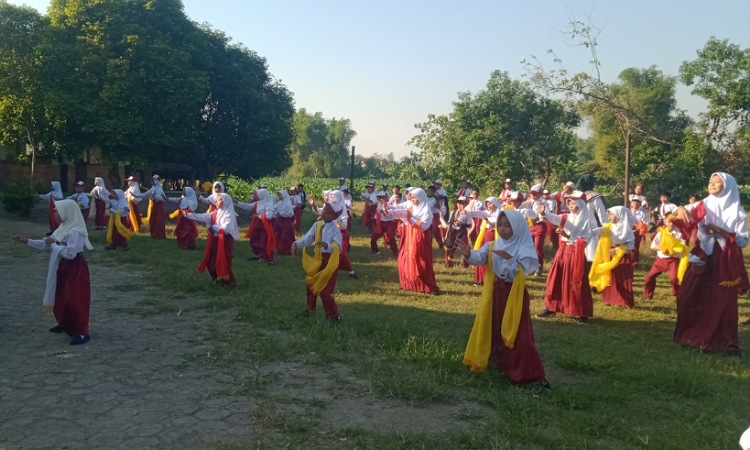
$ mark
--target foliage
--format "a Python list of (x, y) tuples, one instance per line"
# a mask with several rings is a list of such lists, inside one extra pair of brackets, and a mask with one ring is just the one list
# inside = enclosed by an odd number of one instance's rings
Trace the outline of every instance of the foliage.
[(508, 177), (529, 182), (539, 178), (546, 182), (552, 175), (553, 167), (574, 159), (574, 136), (571, 129), (579, 123), (577, 115), (565, 110), (559, 102), (541, 97), (518, 81), (511, 80), (506, 72), (494, 71), (485, 89), (474, 95), (468, 92), (460, 93), (453, 110), (448, 116), (429, 115), (427, 121), (414, 126), (421, 132), (409, 142), (423, 150), (422, 156), (429, 171), (437, 172), (454, 186), (467, 177), (486, 187), (497, 189), (502, 185), (502, 179)]
[(286, 173), (287, 176), (298, 177), (329, 177), (342, 176), (349, 173), (349, 145), (356, 132), (352, 130), (349, 119), (325, 119), (320, 111), (312, 115), (303, 108), (295, 113), (292, 121), (293, 139), (289, 148), (292, 164)]
[(18, 180), (9, 182), (0, 193), (0, 201), (6, 211), (13, 214), (17, 213), (23, 218), (28, 218), (32, 209), (38, 202), (39, 198), (36, 192), (36, 188), (27, 181)]

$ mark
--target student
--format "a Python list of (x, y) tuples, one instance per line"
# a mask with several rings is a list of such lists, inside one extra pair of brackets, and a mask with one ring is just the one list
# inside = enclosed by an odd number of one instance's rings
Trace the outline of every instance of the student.
[(195, 222), (185, 218), (185, 214), (197, 212), (198, 202), (196, 194), (193, 188), (186, 186), (183, 190), (183, 195), (179, 198), (168, 198), (169, 201), (179, 203), (178, 208), (169, 218), (177, 218), (177, 224), (173, 233), (177, 241), (178, 247), (189, 250), (196, 250), (196, 240), (198, 235), (198, 231)]
[(381, 191), (378, 195), (379, 203), (377, 207), (375, 221), (375, 229), (371, 237), (370, 245), (372, 255), (381, 254), (377, 244), (378, 239), (382, 237), (386, 246), (390, 247), (394, 257), (398, 257), (398, 249), (397, 234), (396, 230), (398, 222), (391, 217), (383, 213), (388, 201), (388, 195), (386, 191)]
[(338, 177), (339, 185), (338, 189), (339, 191), (348, 190), (348, 185), (347, 187), (346, 182), (345, 177)]
[[(449, 200), (447, 191), (443, 187), (443, 183), (441, 179), (436, 179), (433, 183), (436, 189), (436, 193), (437, 197), (441, 200), (442, 210), (443, 208), (443, 219), (448, 222), (448, 214)], [(469, 198), (468, 196), (465, 198)]]
[(514, 188), (514, 184), (511, 178), (506, 178), (504, 182), (504, 188), (501, 192), (498, 198), (500, 199), (501, 204), (506, 205), (510, 199), (511, 195), (517, 192)]
[(148, 219), (150, 236), (155, 239), (166, 239), (166, 233), (165, 229), (166, 223), (166, 214), (164, 206), (164, 202), (168, 200), (164, 191), (162, 185), (159, 175), (154, 174), (152, 178), (152, 187), (145, 192), (138, 194), (134, 193), (133, 197), (141, 199), (145, 198), (149, 199)]
[(547, 279), (544, 310), (537, 317), (549, 317), (558, 312), (578, 318), (578, 324), (586, 324), (593, 315), (593, 300), (588, 275), (589, 261), (592, 261), (598, 240), (594, 235), (596, 221), (588, 208), (581, 192), (573, 192), (564, 198), (570, 212), (559, 215), (543, 211), (544, 218), (557, 227), (560, 234), (560, 246), (550, 267)]
[(272, 222), (274, 202), (269, 192), (264, 188), (260, 188), (254, 192), (251, 203), (236, 202), (238, 207), (252, 212), (252, 217), (251, 222), (245, 237), (249, 239), (251, 250), (253, 254), (247, 259), (264, 261), (271, 265), (275, 264), (274, 254), (276, 246), (276, 239)]
[(143, 224), (142, 217), (139, 209), (139, 205), (141, 198), (137, 196), (141, 193), (139, 181), (133, 176), (131, 176), (127, 179), (129, 186), (125, 192), (130, 214), (130, 223), (133, 230), (136, 234), (140, 232), (140, 228)]
[[(496, 239), (496, 233), (494, 225), (497, 221), (497, 217), (502, 210), (502, 206), (499, 200), (495, 197), (488, 197), (485, 201), (485, 210), (475, 210), (466, 212), (468, 217), (482, 219), (478, 236), (472, 247), (476, 250), (480, 249), (483, 245)], [(474, 280), (475, 284), (483, 284), (486, 270), (486, 266), (478, 264), (475, 268)]]
[(526, 286), (526, 277), (531, 275), (537, 268), (538, 260), (525, 218), (517, 211), (500, 211), (497, 223), (498, 238), (492, 242), (486, 243), (478, 250), (472, 250), (463, 241), (457, 244), (458, 251), (473, 265), (488, 265), (488, 279), (483, 290), (480, 304), (466, 349), (463, 361), (471, 371), (480, 372), (486, 370), (489, 361), (495, 363), (506, 375), (509, 381), (516, 384), (538, 383), (542, 387), (549, 387), (541, 358), (535, 344), (529, 305), (529, 296)]
[[(351, 233), (351, 229), (352, 217), (351, 211), (353, 207), (353, 201), (348, 189), (340, 190), (343, 196), (346, 214), (347, 218), (346, 223), (346, 228), (349, 234)], [(346, 250), (347, 252), (351, 250), (351, 246), (349, 242), (348, 235), (347, 236), (347, 246)]]
[(106, 240), (109, 245), (104, 249), (109, 250), (114, 250), (121, 247), (124, 250), (128, 250), (128, 242), (132, 235), (132, 225), (130, 219), (130, 213), (126, 195), (121, 189), (114, 189), (110, 194), (111, 199), (108, 200), (108, 206), (110, 210), (107, 236)]
[[(465, 211), (480, 211), (485, 209), (483, 201), (479, 199), (480, 191), (479, 189), (473, 189), (471, 196), (469, 197), (469, 201), (465, 208)], [(472, 225), (469, 230), (468, 235), (469, 242), (472, 247), (479, 234), (482, 222), (482, 218), (476, 217), (472, 217)]]
[(49, 220), (50, 234), (54, 232), (59, 225), (55, 218), (56, 216), (54, 212), (55, 207), (53, 202), (63, 199), (63, 195), (60, 182), (56, 181), (52, 181), (51, 184), (52, 189), (49, 193), (45, 194), (40, 194), (38, 197), (49, 202)]
[(410, 195), (411, 200), (396, 206), (388, 207), (384, 213), (395, 219), (400, 219), (403, 223), (403, 232), (399, 248), (398, 262), (400, 283), (403, 289), (406, 290), (439, 295), (440, 290), (436, 283), (433, 267), (432, 248), (431, 244), (432, 214), (427, 203), (427, 194), (422, 188), (413, 189)]
[(445, 263), (447, 267), (452, 267), (454, 255), (459, 241), (469, 245), (468, 236), (468, 231), (472, 225), (473, 219), (466, 214), (465, 207), (469, 202), (466, 197), (459, 197), (456, 201), (456, 210), (451, 213), (448, 222), (443, 221), (442, 217), (438, 216), (442, 223), (441, 227), (448, 230), (446, 233), (445, 250)]
[(294, 225), (295, 233), (299, 234), (301, 231), (301, 223), (302, 215), (307, 204), (307, 194), (304, 190), (304, 185), (301, 183), (299, 183), (296, 188), (295, 195), (295, 200), (294, 204), (295, 208)]
[[(648, 232), (648, 223), (644, 212), (641, 207), (641, 202), (640, 198), (631, 195), (630, 206), (630, 211), (634, 218), (634, 226), (633, 230), (635, 238), (633, 252), (634, 260), (633, 264), (635, 268), (639, 262), (640, 256), (640, 248), (643, 238)], [(653, 246), (653, 240), (652, 242), (652, 248)]]
[[(558, 212), (558, 205), (556, 201), (549, 190), (545, 188), (542, 193), (542, 198), (544, 202), (545, 210), (555, 214), (559, 213)], [(549, 239), (552, 245), (554, 251), (556, 252), (559, 246), (558, 236), (555, 229), (550, 222), (543, 219), (543, 217), (541, 218), (545, 225), (545, 234)]]
[(592, 174), (585, 174), (578, 179), (578, 189), (583, 192), (587, 207), (592, 213), (599, 227), (603, 226), (608, 223), (609, 217), (601, 194), (593, 190), (595, 186), (596, 180), (595, 176)]
[(467, 198), (471, 196), (472, 190), (471, 185), (472, 187), (472, 182), (470, 179), (466, 179), (462, 187), (457, 193), (454, 198), (457, 198), (462, 196), (467, 197)]
[(677, 296), (680, 281), (683, 277), (688, 264), (689, 248), (682, 238), (682, 233), (674, 226), (672, 214), (668, 214), (664, 221), (664, 224), (655, 235), (651, 243), (651, 249), (656, 250), (657, 254), (653, 265), (644, 280), (644, 298), (649, 300), (653, 298), (657, 278), (662, 272), (667, 272), (672, 286), (672, 296)]
[(88, 193), (84, 192), (85, 185), (85, 181), (78, 181), (74, 187), (74, 194), (67, 198), (75, 201), (78, 205), (84, 219), (84, 223), (86, 222), (89, 216), (90, 212), (90, 201)]
[(373, 235), (375, 230), (375, 219), (378, 203), (378, 194), (375, 190), (375, 183), (372, 181), (366, 185), (366, 192), (362, 193), (361, 196), (365, 203), (364, 210), (362, 216), (362, 225), (367, 228), (370, 235)]
[(280, 255), (292, 255), (291, 244), (295, 241), (294, 222), (294, 209), (288, 192), (284, 189), (277, 191), (277, 198), (278, 200), (274, 206), (274, 227), (276, 235), (276, 247)]
[(90, 299), (90, 282), (89, 269), (83, 254), (83, 249), (92, 250), (93, 248), (88, 238), (88, 233), (77, 203), (68, 199), (54, 202), (54, 211), (59, 227), (49, 236), (41, 240), (33, 240), (16, 235), (12, 236), (13, 240), (27, 245), (38, 250), (50, 250), (50, 260), (44, 297), (43, 306), (53, 310), (57, 325), (48, 331), (54, 333), (66, 333), (71, 336), (70, 345), (84, 344), (90, 340), (89, 331)]
[(216, 210), (216, 199), (219, 194), (226, 193), (226, 189), (222, 181), (217, 181), (213, 183), (211, 190), (213, 191), (208, 197), (198, 196), (198, 200), (202, 203), (208, 205), (208, 213), (212, 212)]
[(656, 217), (657, 221), (656, 226), (661, 226), (665, 217), (669, 214), (674, 212), (678, 207), (673, 203), (671, 203), (671, 196), (670, 192), (666, 191), (662, 191), (660, 198), (660, 203), (659, 207), (654, 210)]
[(109, 199), (110, 192), (106, 189), (104, 179), (100, 177), (95, 177), (95, 185), (90, 194), (90, 196), (94, 199), (95, 215), (95, 229), (100, 230), (105, 229), (108, 225), (108, 219), (106, 213), (107, 206)]
[(345, 195), (349, 193), (336, 190), (329, 192), (329, 203), (335, 212), (341, 213), (337, 220), (342, 235), (342, 247), (339, 262), (339, 270), (347, 271), (351, 278), (358, 278), (354, 270), (348, 253), (350, 248), (349, 222), (350, 222), (349, 212)]
[[(322, 220), (317, 221), (303, 237), (293, 243), (291, 249), (293, 254), (297, 254), (298, 250), (303, 251), (303, 264), (306, 274), (306, 308), (302, 315), (311, 316), (316, 310), (317, 297), (320, 296), (327, 320), (333, 325), (340, 324), (342, 320), (333, 295), (336, 286), (338, 267), (338, 258), (343, 247), (341, 228), (336, 223), (341, 213), (334, 210), (331, 204), (327, 202), (321, 210), (320, 216)], [(312, 244), (315, 248), (314, 256), (310, 257), (303, 248)]]
[(609, 223), (595, 231), (600, 237), (592, 267), (589, 273), (589, 281), (591, 286), (602, 292), (603, 303), (630, 308), (634, 307), (633, 280), (633, 250), (635, 239), (633, 231), (634, 223), (634, 218), (628, 209), (622, 206), (617, 206), (608, 209)]
[(650, 223), (650, 217), (649, 204), (646, 198), (643, 194), (643, 183), (637, 183), (634, 188), (634, 193), (629, 195), (629, 201), (638, 200), (640, 203), (640, 210), (642, 211), (645, 218), (645, 223)]
[(519, 210), (529, 222), (529, 226), (534, 244), (537, 253), (539, 265), (534, 276), (542, 276), (544, 265), (544, 243), (546, 234), (547, 226), (546, 222), (537, 214), (542, 210), (546, 210), (546, 204), (542, 196), (543, 191), (545, 190), (543, 185), (538, 184), (533, 186), (529, 191), (529, 198), (521, 204)]
[(427, 198), (427, 203), (432, 214), (432, 233), (434, 238), (437, 243), (439, 248), (443, 248), (444, 243), (443, 240), (443, 234), (444, 232), (441, 228), (441, 209), (440, 200), (436, 193), (436, 186), (428, 186), (426, 190)]
[(748, 245), (747, 216), (741, 204), (736, 179), (727, 173), (718, 172), (711, 175), (708, 186), (709, 196), (695, 204), (688, 214), (686, 208), (680, 208), (676, 215), (682, 220), (688, 219), (697, 223), (699, 245), (693, 248), (689, 257), (689, 265), (679, 289), (677, 297), (677, 321), (673, 340), (682, 345), (694, 347), (703, 351), (740, 355), (738, 332), (738, 294), (750, 288), (743, 260), (742, 248)]
[(214, 284), (222, 283), (231, 288), (236, 287), (236, 280), (232, 270), (232, 263), (234, 251), (234, 243), (239, 237), (237, 220), (232, 199), (228, 194), (222, 193), (215, 196), (217, 209), (211, 213), (200, 214), (183, 212), (185, 218), (204, 224), (208, 228), (208, 232), (204, 256), (197, 270), (202, 274), (207, 268)]

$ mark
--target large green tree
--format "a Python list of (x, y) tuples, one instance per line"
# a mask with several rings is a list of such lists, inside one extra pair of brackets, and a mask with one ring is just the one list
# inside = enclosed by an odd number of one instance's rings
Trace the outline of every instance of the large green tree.
[(303, 108), (295, 113), (292, 121), (293, 135), (293, 140), (289, 148), (292, 164), (287, 173), (289, 176), (300, 177), (331, 177), (344, 176), (348, 173), (347, 168), (349, 164), (348, 150), (351, 140), (356, 134), (348, 119), (325, 119), (320, 111), (312, 115)]
[(547, 181), (551, 176), (555, 167), (575, 158), (573, 129), (578, 123), (578, 116), (564, 108), (559, 102), (539, 96), (521, 82), (510, 79), (507, 73), (495, 70), (491, 75), (485, 89), (475, 94), (465, 92), (460, 94), (452, 112), (447, 115), (430, 115), (426, 122), (415, 125), (420, 132), (409, 143), (423, 150), (424, 163), (429, 172), (448, 180), (453, 185), (468, 177), (481, 186), (491, 189), (499, 189), (503, 178), (508, 177), (529, 182), (536, 180)]

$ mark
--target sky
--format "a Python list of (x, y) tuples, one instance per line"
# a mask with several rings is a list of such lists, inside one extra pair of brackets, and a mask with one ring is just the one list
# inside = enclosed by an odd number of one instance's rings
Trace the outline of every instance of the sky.
[[(294, 94), (295, 107), (322, 113), (325, 118), (347, 118), (358, 135), (351, 141), (359, 155), (395, 153), (396, 159), (417, 149), (406, 144), (417, 132), (413, 124), (426, 121), (429, 114), (449, 114), (459, 92), (482, 90), (494, 70), (506, 71), (513, 79), (521, 79), (525, 68), (520, 62), (533, 56), (551, 64), (547, 49), (553, 49), (570, 72), (590, 71), (590, 56), (584, 48), (571, 46), (563, 34), (571, 18), (589, 21), (601, 29), (598, 50), (604, 82), (616, 81), (617, 74), (628, 67), (646, 68), (653, 65), (668, 75), (677, 75), (681, 62), (694, 59), (711, 35), (745, 48), (750, 47), (747, 19), (750, 15), (750, 2), (742, 0), (715, 2), (692, 0), (569, 1), (539, 0), (387, 0), (369, 1), (321, 0), (312, 1), (183, 0), (186, 14), (194, 21), (207, 23), (266, 58), (270, 72)], [(677, 85), (678, 107), (695, 117), (705, 109), (705, 101), (690, 94), (690, 87)], [(26, 4), (46, 13), (50, 0), (10, 0), (15, 4)]]

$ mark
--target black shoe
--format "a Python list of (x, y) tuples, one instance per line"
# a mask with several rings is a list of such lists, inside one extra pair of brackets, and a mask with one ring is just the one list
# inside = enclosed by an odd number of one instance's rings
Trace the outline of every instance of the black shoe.
[(550, 317), (556, 315), (556, 313), (547, 309), (548, 308), (544, 308), (544, 310), (535, 317), (541, 318)]
[(589, 323), (587, 317), (581, 317), (577, 319), (577, 323), (581, 325), (586, 325)]
[(91, 340), (89, 335), (76, 335), (71, 339), (70, 344), (71, 346), (84, 344)]
[(340, 315), (333, 318), (329, 318), (328, 321), (329, 321), (329, 325), (333, 327), (334, 326), (341, 325), (342, 323), (342, 319)]
[(105, 247), (105, 250), (114, 250), (117, 248), (113, 247), (115, 246), (109, 245)]
[(274, 266), (275, 264), (275, 262), (274, 261), (270, 261), (269, 260), (268, 265)]
[(376, 250), (378, 251), (371, 251), (371, 254), (374, 255), (379, 255), (381, 253), (380, 250)]
[(49, 332), (54, 333), (63, 333), (64, 330), (63, 329), (60, 325), (58, 325), (49, 329)]
[(255, 255), (252, 255), (247, 258), (247, 259), (251, 261), (256, 261), (261, 259), (260, 257)]
[(437, 291), (432, 291), (428, 294), (434, 296), (438, 296), (442, 293), (441, 292), (440, 290), (435, 290)]
[(551, 387), (550, 383), (546, 380), (544, 380), (544, 381), (531, 384), (532, 389), (536, 392), (546, 392), (551, 391)]
[(349, 277), (354, 278), (352, 279), (356, 279), (358, 278), (356, 273), (354, 272), (349, 272)]

